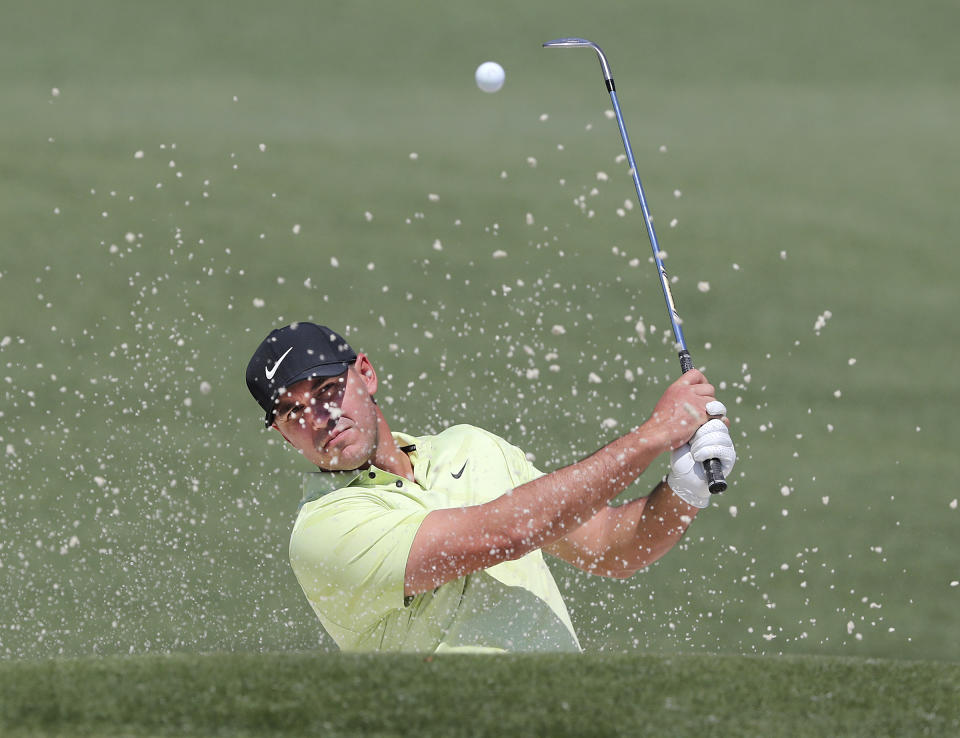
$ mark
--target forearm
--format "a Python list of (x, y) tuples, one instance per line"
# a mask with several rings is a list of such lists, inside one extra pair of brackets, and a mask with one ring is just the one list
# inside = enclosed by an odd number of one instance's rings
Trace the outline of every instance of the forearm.
[(607, 506), (582, 527), (546, 548), (548, 552), (587, 572), (602, 576), (625, 578), (660, 558), (681, 539), (698, 510), (678, 498), (666, 483), (660, 483), (648, 496), (632, 500), (616, 507)]
[(489, 503), (489, 517), (485, 516), (493, 529), (512, 531), (511, 539), (517, 556), (550, 544), (574, 531), (596, 515), (607, 503), (630, 485), (663, 450), (662, 443), (643, 426), (631, 433), (612, 442), (587, 458), (518, 487), (511, 492)]
[(626, 535), (616, 536), (609, 554), (615, 561), (620, 562), (622, 570), (621, 575), (629, 575), (649, 565), (664, 555), (682, 538), (698, 510), (677, 497), (665, 482), (661, 482), (645, 500), (632, 531), (626, 526), (620, 526)]

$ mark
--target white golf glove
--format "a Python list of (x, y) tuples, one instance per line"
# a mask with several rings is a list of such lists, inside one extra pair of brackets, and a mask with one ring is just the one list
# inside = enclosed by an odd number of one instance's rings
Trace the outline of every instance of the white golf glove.
[(736, 460), (736, 452), (726, 425), (720, 419), (711, 419), (697, 430), (689, 443), (682, 446), (671, 452), (671, 468), (667, 478), (667, 485), (683, 500), (696, 508), (704, 508), (709, 505), (711, 496), (702, 462), (708, 459), (717, 458), (720, 462), (725, 477), (730, 475)]

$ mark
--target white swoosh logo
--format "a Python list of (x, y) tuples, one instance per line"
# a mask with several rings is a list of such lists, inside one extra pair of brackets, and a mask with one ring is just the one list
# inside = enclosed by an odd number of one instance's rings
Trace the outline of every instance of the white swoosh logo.
[(275, 363), (272, 369), (265, 369), (265, 375), (268, 380), (272, 380), (280, 364), (289, 353), (293, 347), (290, 347)]

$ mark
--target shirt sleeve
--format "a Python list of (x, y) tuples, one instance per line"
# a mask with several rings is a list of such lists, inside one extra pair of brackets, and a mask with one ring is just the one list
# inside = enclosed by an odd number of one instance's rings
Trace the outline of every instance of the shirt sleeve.
[(404, 577), (408, 555), (417, 531), (429, 511), (419, 507), (399, 509), (388, 505), (374, 490), (350, 488), (333, 493), (303, 509), (291, 535), (290, 548), (291, 565), (306, 596), (322, 621), (356, 632), (365, 630), (393, 610), (404, 608)]

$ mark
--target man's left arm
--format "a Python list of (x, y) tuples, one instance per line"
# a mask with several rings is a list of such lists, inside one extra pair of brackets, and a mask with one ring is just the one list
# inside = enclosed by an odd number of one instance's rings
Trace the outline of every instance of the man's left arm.
[[(729, 476), (737, 457), (725, 422), (713, 418), (699, 429), (690, 442), (672, 452), (669, 475), (647, 497), (636, 499), (617, 507), (608, 504), (576, 530), (543, 549), (548, 552), (588, 572), (604, 576), (626, 578), (660, 558), (681, 539), (698, 510), (709, 505), (711, 497), (701, 462), (709, 458), (719, 458), (725, 475)], [(718, 411), (724, 406), (718, 402)]]
[(681, 539), (699, 509), (680, 499), (665, 482), (661, 482), (647, 497), (639, 498), (616, 507), (608, 505), (578, 529), (543, 549), (549, 553), (585, 571), (602, 576), (626, 578), (660, 558)]

